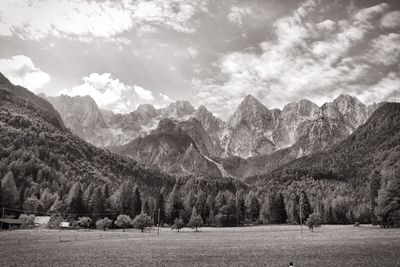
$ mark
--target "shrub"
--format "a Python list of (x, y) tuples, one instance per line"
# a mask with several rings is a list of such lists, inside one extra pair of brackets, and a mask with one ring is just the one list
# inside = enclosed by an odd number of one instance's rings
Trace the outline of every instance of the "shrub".
[(315, 227), (319, 227), (321, 222), (320, 215), (319, 213), (315, 213), (315, 212), (310, 215), (309, 216), (306, 222), (306, 224), (313, 233), (314, 226)]
[(19, 218), (22, 222), (22, 227), (27, 228), (33, 227), (35, 224), (35, 216), (33, 215), (21, 214)]
[(78, 225), (83, 228), (89, 228), (91, 224), (92, 220), (88, 217), (79, 217), (79, 218), (77, 222)]
[(179, 230), (183, 228), (185, 224), (184, 225), (183, 219), (180, 218), (178, 219), (179, 218), (175, 219), (174, 223), (171, 228), (173, 229), (177, 229), (179, 233)]
[(112, 220), (111, 220), (106, 217), (104, 219), (100, 219), (96, 221), (96, 228), (102, 230), (106, 231), (112, 224)]
[(137, 229), (140, 229), (142, 233), (143, 232), (145, 227), (149, 227), (152, 226), (152, 222), (153, 224), (151, 217), (144, 213), (140, 213), (142, 214), (137, 215), (132, 222), (132, 226)]
[(126, 215), (120, 215), (117, 217), (117, 221), (116, 219), (115, 224), (119, 227), (123, 229), (124, 232), (126, 228), (130, 226), (131, 226), (131, 224), (132, 220), (131, 220), (130, 216)]

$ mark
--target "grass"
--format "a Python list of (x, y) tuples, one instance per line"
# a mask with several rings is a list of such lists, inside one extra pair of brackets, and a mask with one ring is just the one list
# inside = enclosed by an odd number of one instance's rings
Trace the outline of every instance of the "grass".
[(30, 230), (4, 231), (0, 233), (0, 266), (125, 266), (283, 266), (288, 266), (289, 262), (293, 262), (295, 266), (400, 266), (400, 229), (381, 229), (376, 227), (363, 225), (359, 227), (325, 225), (311, 233), (305, 226), (300, 234), (300, 226), (262, 226), (239, 228), (201, 228), (199, 233), (189, 229), (184, 229), (179, 233), (163, 228), (160, 235), (156, 235), (156, 229), (151, 229), (142, 234), (139, 230), (119, 231), (82, 231)]

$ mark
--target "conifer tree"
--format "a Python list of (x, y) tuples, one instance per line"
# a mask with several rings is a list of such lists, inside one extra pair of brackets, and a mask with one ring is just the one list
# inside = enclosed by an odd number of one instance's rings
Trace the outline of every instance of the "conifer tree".
[(200, 214), (197, 213), (196, 207), (193, 207), (192, 213), (188, 224), (188, 227), (195, 228), (196, 233), (197, 232), (199, 227), (202, 227), (203, 225), (203, 220)]
[(172, 222), (173, 222), (180, 217), (180, 213), (183, 209), (183, 204), (178, 191), (176, 187), (174, 187), (174, 188), (169, 195), (167, 201), (166, 206), (166, 210), (171, 223)]
[(3, 206), (10, 208), (14, 208), (19, 198), (19, 196), (18, 192), (14, 178), (14, 176), (12, 172), (8, 172), (4, 177), (1, 182), (1, 190), (2, 202)]
[(104, 200), (102, 195), (102, 191), (100, 187), (99, 187), (95, 189), (93, 195), (91, 202), (92, 202), (93, 212), (93, 216), (96, 220), (97, 219), (104, 217), (105, 210), (104, 205)]
[(136, 186), (133, 191), (133, 195), (132, 212), (133, 216), (131, 217), (135, 218), (137, 215), (141, 214), (142, 208), (142, 202), (140, 193), (138, 187)]

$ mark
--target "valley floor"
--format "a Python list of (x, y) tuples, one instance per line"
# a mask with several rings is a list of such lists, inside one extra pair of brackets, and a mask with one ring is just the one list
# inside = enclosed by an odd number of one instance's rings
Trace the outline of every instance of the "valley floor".
[(198, 232), (188, 229), (184, 229), (179, 233), (162, 227), (160, 235), (156, 235), (156, 228), (150, 229), (143, 233), (131, 229), (127, 232), (117, 231), (90, 231), (26, 230), (6, 231), (0, 232), (0, 266), (289, 266), (289, 262), (293, 262), (295, 267), (304, 266), (400, 266), (400, 229), (381, 229), (377, 227), (363, 225), (359, 227), (336, 225), (325, 225), (311, 232), (303, 226), (303, 233), (300, 232), (300, 226), (263, 226), (236, 228), (203, 228)]

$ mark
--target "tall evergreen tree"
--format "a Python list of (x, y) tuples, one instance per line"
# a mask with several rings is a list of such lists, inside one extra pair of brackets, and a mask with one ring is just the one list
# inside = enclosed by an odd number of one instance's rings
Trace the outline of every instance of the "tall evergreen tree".
[(369, 188), (370, 192), (371, 204), (372, 209), (374, 209), (376, 206), (376, 199), (378, 196), (379, 189), (381, 188), (382, 178), (382, 177), (379, 171), (373, 171), (369, 179)]
[(307, 195), (303, 190), (300, 195), (300, 198), (302, 198), (302, 202), (301, 200), (300, 203), (299, 212), (302, 212), (302, 219), (303, 223), (304, 223), (312, 212), (310, 203), (308, 199)]
[(245, 203), (247, 212), (247, 216), (250, 220), (251, 222), (255, 222), (259, 217), (260, 206), (256, 195), (253, 191), (250, 191), (247, 196), (246, 199)]
[(14, 208), (19, 198), (19, 196), (18, 192), (14, 178), (14, 176), (12, 172), (8, 172), (4, 177), (1, 182), (1, 190), (2, 202), (3, 206), (10, 208)]
[(273, 204), (271, 210), (271, 223), (275, 224), (279, 224), (286, 223), (287, 217), (287, 213), (285, 207), (284, 198), (282, 194), (281, 193), (279, 194), (274, 196), (273, 199)]
[(184, 202), (183, 201), (184, 211), (182, 218), (186, 224), (188, 222), (192, 213), (193, 207), (195, 206), (196, 202), (196, 200), (192, 190), (190, 190), (187, 195)]
[(77, 181), (71, 188), (68, 194), (67, 201), (67, 203), (69, 207), (69, 212), (75, 215), (73, 216), (75, 217), (81, 216), (86, 213), (83, 203), (83, 194), (81, 188), (81, 184)]
[(260, 221), (264, 224), (270, 224), (271, 222), (271, 203), (270, 196), (268, 196), (264, 201), (261, 207), (260, 212), (260, 216), (259, 214)]
[(96, 219), (103, 218), (105, 215), (104, 199), (102, 195), (102, 191), (100, 187), (97, 187), (94, 191), (93, 196), (91, 202), (92, 207), (93, 207), (92, 211), (93, 215), (92, 215), (94, 219)]
[(196, 233), (197, 231), (198, 228), (203, 226), (203, 220), (200, 214), (197, 213), (196, 207), (193, 207), (191, 216), (189, 220), (188, 227), (195, 228)]
[(246, 211), (245, 202), (242, 190), (236, 192), (236, 207), (238, 214), (238, 219), (239, 225), (243, 225), (244, 221), (245, 221), (245, 217)]
[(142, 202), (140, 193), (138, 187), (136, 186), (133, 191), (133, 201), (131, 209), (132, 209), (132, 218), (134, 218), (138, 215), (141, 214), (142, 208)]
[[(162, 192), (160, 191), (157, 196), (155, 205), (155, 209), (154, 214), (155, 212), (154, 220), (154, 224), (157, 225), (159, 221), (161, 225), (162, 224), (163, 224), (165, 220), (165, 209), (164, 196)], [(158, 220), (158, 215), (160, 215), (160, 217)]]
[(180, 217), (180, 214), (183, 209), (183, 204), (178, 191), (176, 187), (174, 186), (173, 190), (171, 192), (168, 197), (166, 205), (166, 211), (168, 215), (170, 223), (171, 222), (173, 222)]
[(146, 215), (150, 216), (150, 211), (149, 202), (148, 200), (144, 200), (143, 203), (142, 209), (142, 213), (146, 214)]

